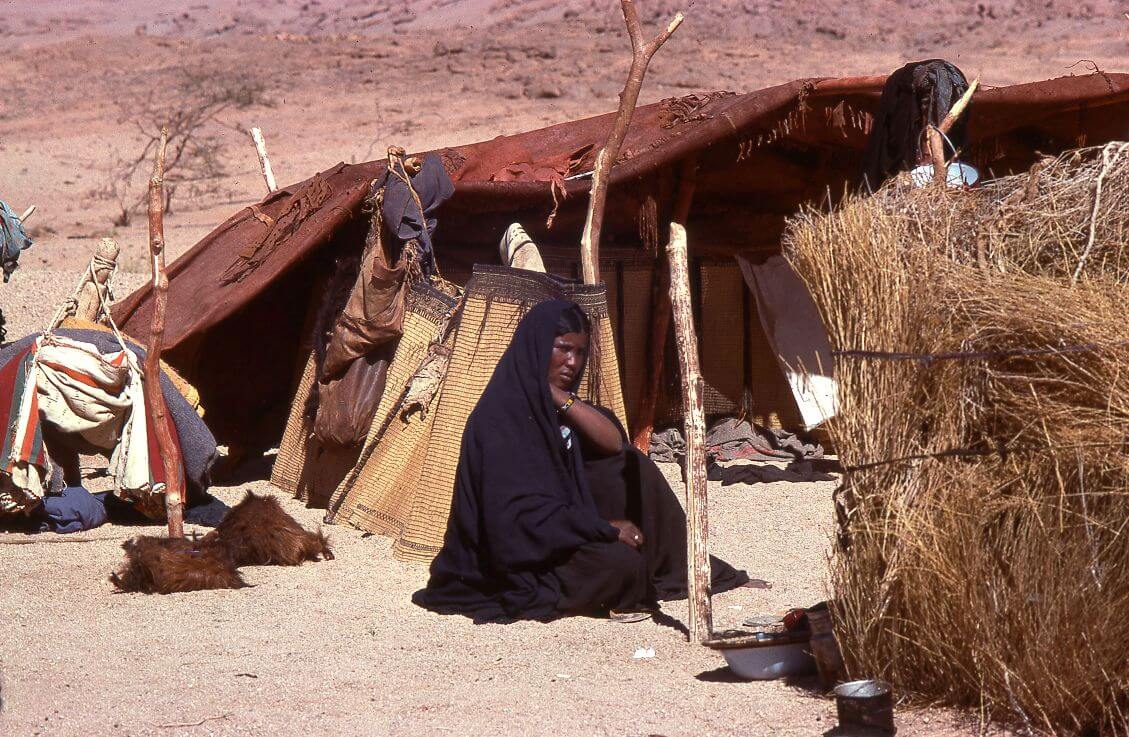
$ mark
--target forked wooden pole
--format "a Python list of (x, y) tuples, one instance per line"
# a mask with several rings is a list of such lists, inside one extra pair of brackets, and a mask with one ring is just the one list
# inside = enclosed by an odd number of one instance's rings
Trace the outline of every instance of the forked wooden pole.
[[(665, 360), (666, 342), (671, 319), (670, 285), (669, 270), (665, 263), (665, 254), (661, 252), (655, 259), (655, 267), (653, 272), (654, 286), (652, 292), (651, 329), (648, 356), (648, 373), (639, 407), (633, 440), (634, 446), (643, 453), (649, 452)], [(684, 161), (681, 168), (672, 219), (685, 228), (696, 185), (698, 163), (695, 157)]]
[(167, 145), (167, 127), (162, 133), (148, 190), (148, 208), (149, 242), (152, 269), (153, 313), (149, 342), (144, 363), (144, 389), (145, 401), (150, 410), (149, 420), (153, 423), (161, 455), (166, 480), (165, 497), (169, 538), (180, 538), (184, 536), (183, 528), (184, 478), (181, 454), (169, 430), (167, 408), (161, 386), (160, 358), (163, 346), (168, 287), (168, 280), (165, 268), (163, 222), (163, 182), (164, 162)]
[(953, 106), (938, 126), (942, 134), (948, 134), (955, 123), (963, 113), (970, 103), (973, 96), (980, 84), (980, 76), (978, 75), (973, 81), (965, 92)]
[(273, 192), (277, 189), (276, 182), (271, 164), (266, 151), (265, 140), (259, 127), (251, 127), (249, 131), (255, 146), (262, 174), (269, 192)]
[(644, 42), (642, 27), (632, 0), (621, 0), (621, 6), (632, 47), (632, 61), (628, 77), (620, 97), (618, 111), (607, 140), (597, 155), (590, 193), (589, 206), (581, 240), (581, 260), (584, 283), (599, 284), (599, 243), (607, 195), (608, 180), (613, 164), (618, 157), (635, 109), (646, 72), (651, 58), (681, 24), (684, 19), (682, 12), (677, 12), (665, 29), (649, 42)]
[(937, 127), (929, 126), (927, 130), (927, 144), (934, 169), (934, 180), (943, 186), (947, 181), (947, 166), (943, 140), (969, 105), (973, 96), (981, 83), (978, 75), (965, 92), (952, 107)]
[(710, 638), (712, 630), (712, 608), (710, 596), (711, 569), (708, 554), (707, 486), (705, 444), (705, 423), (703, 403), (703, 380), (700, 372), (697, 340), (691, 303), (686, 231), (682, 225), (672, 222), (667, 250), (670, 273), (670, 293), (677, 345), (681, 367), (686, 451), (685, 464), (689, 600), (689, 638), (691, 642), (703, 643)]

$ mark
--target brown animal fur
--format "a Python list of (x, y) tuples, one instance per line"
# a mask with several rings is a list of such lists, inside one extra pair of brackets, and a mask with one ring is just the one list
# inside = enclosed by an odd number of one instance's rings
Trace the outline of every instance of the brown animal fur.
[(205, 540), (216, 540), (227, 549), (236, 565), (299, 565), (306, 561), (316, 561), (320, 557), (327, 560), (335, 558), (322, 531), (310, 532), (301, 527), (297, 521), (283, 510), (275, 497), (265, 495), (259, 496), (249, 491), (244, 499), (227, 513), (214, 532), (209, 533)]
[(225, 547), (205, 540), (174, 539), (151, 536), (139, 536), (125, 542), (122, 547), (126, 552), (126, 561), (122, 568), (110, 576), (111, 580), (120, 591), (165, 594), (210, 589), (234, 589), (246, 586)]

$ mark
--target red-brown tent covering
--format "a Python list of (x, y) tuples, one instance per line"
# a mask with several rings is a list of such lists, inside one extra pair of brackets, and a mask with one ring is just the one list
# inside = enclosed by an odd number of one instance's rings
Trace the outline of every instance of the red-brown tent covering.
[[(833, 198), (858, 181), (866, 138), (886, 77), (800, 80), (742, 95), (725, 92), (683, 96), (638, 109), (612, 177), (600, 255), (631, 253), (643, 257), (667, 235), (657, 224), (668, 223), (680, 162), (693, 155), (701, 165), (688, 228), (691, 249), (699, 259), (778, 250), (785, 219), (805, 204)], [(265, 447), (280, 436), (295, 375), (300, 340), (316, 276), (325, 273), (335, 254), (361, 248), (368, 218), (360, 209), (370, 182), (383, 173), (383, 163), (339, 164), (239, 211), (171, 265), (165, 357), (199, 389), (209, 425), (220, 441)], [(435, 246), (445, 277), (461, 280), (474, 262), (497, 263), (497, 242), (508, 224), (521, 221), (558, 270), (575, 261), (591, 178), (564, 179), (590, 171), (614, 117), (609, 114), (437, 152), (456, 185), (455, 195), (440, 211)], [(1039, 154), (1129, 137), (1129, 74), (1092, 74), (978, 91), (970, 112), (970, 149), (961, 156), (988, 176), (1012, 173), (1028, 168)], [(129, 335), (143, 342), (148, 338), (152, 305), (150, 288), (145, 286), (116, 305), (113, 316)], [(552, 228), (545, 223), (556, 207)]]

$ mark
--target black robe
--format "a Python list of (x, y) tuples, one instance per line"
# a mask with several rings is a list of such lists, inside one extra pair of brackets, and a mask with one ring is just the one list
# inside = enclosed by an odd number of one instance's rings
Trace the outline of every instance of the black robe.
[[(579, 441), (567, 447), (562, 439), (559, 419), (546, 378), (559, 317), (572, 303), (556, 300), (538, 304), (523, 318), (464, 429), (449, 522), (442, 549), (432, 563), (428, 585), (413, 596), (414, 603), (440, 613), (468, 615), (479, 621), (546, 620), (569, 613), (649, 606), (659, 593), (685, 588), (685, 532), (669, 543), (682, 549), (681, 585), (673, 584), (677, 554), (659, 555), (664, 521), (648, 533), (647, 520), (668, 520), (670, 511), (650, 517), (643, 513), (638, 521), (647, 541), (642, 554), (618, 541), (618, 532), (606, 519), (624, 519), (624, 515), (605, 517), (590, 488)], [(608, 494), (600, 494), (606, 511), (615, 511), (632, 496), (612, 483)], [(669, 579), (658, 588), (652, 575), (671, 567)], [(614, 472), (606, 465), (597, 475), (600, 486)], [(627, 452), (605, 460), (626, 466)], [(596, 586), (585, 585), (596, 571), (604, 572)], [(641, 494), (642, 503), (656, 494)]]

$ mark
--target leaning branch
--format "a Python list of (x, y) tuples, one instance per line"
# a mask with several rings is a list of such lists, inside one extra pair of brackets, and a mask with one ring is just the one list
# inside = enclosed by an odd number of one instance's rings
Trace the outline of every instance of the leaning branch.
[(153, 174), (149, 182), (148, 199), (149, 243), (151, 259), (154, 302), (150, 338), (144, 363), (144, 387), (145, 403), (149, 408), (165, 475), (165, 498), (170, 538), (183, 538), (184, 475), (181, 455), (169, 429), (167, 408), (161, 386), (160, 358), (163, 347), (168, 288), (168, 279), (165, 269), (163, 221), (163, 180), (168, 137), (168, 130), (164, 127), (155, 160)]
[(581, 240), (581, 257), (584, 283), (594, 284), (600, 282), (599, 267), (599, 243), (607, 194), (608, 180), (612, 166), (618, 157), (636, 106), (646, 72), (652, 57), (682, 23), (684, 18), (681, 11), (676, 14), (664, 30), (649, 42), (644, 42), (642, 27), (632, 0), (621, 0), (622, 10), (632, 47), (632, 61), (628, 77), (620, 97), (620, 102), (613, 126), (607, 140), (597, 156), (591, 189), (588, 212)]
[(943, 140), (969, 105), (973, 96), (981, 83), (978, 75), (965, 92), (936, 127), (930, 126), (927, 130), (927, 143), (932, 164), (933, 164), (935, 181), (942, 186), (947, 183), (947, 166)]
[(942, 134), (947, 134), (968, 106), (973, 96), (980, 84), (980, 78), (978, 75), (964, 93), (953, 106), (938, 126)]

